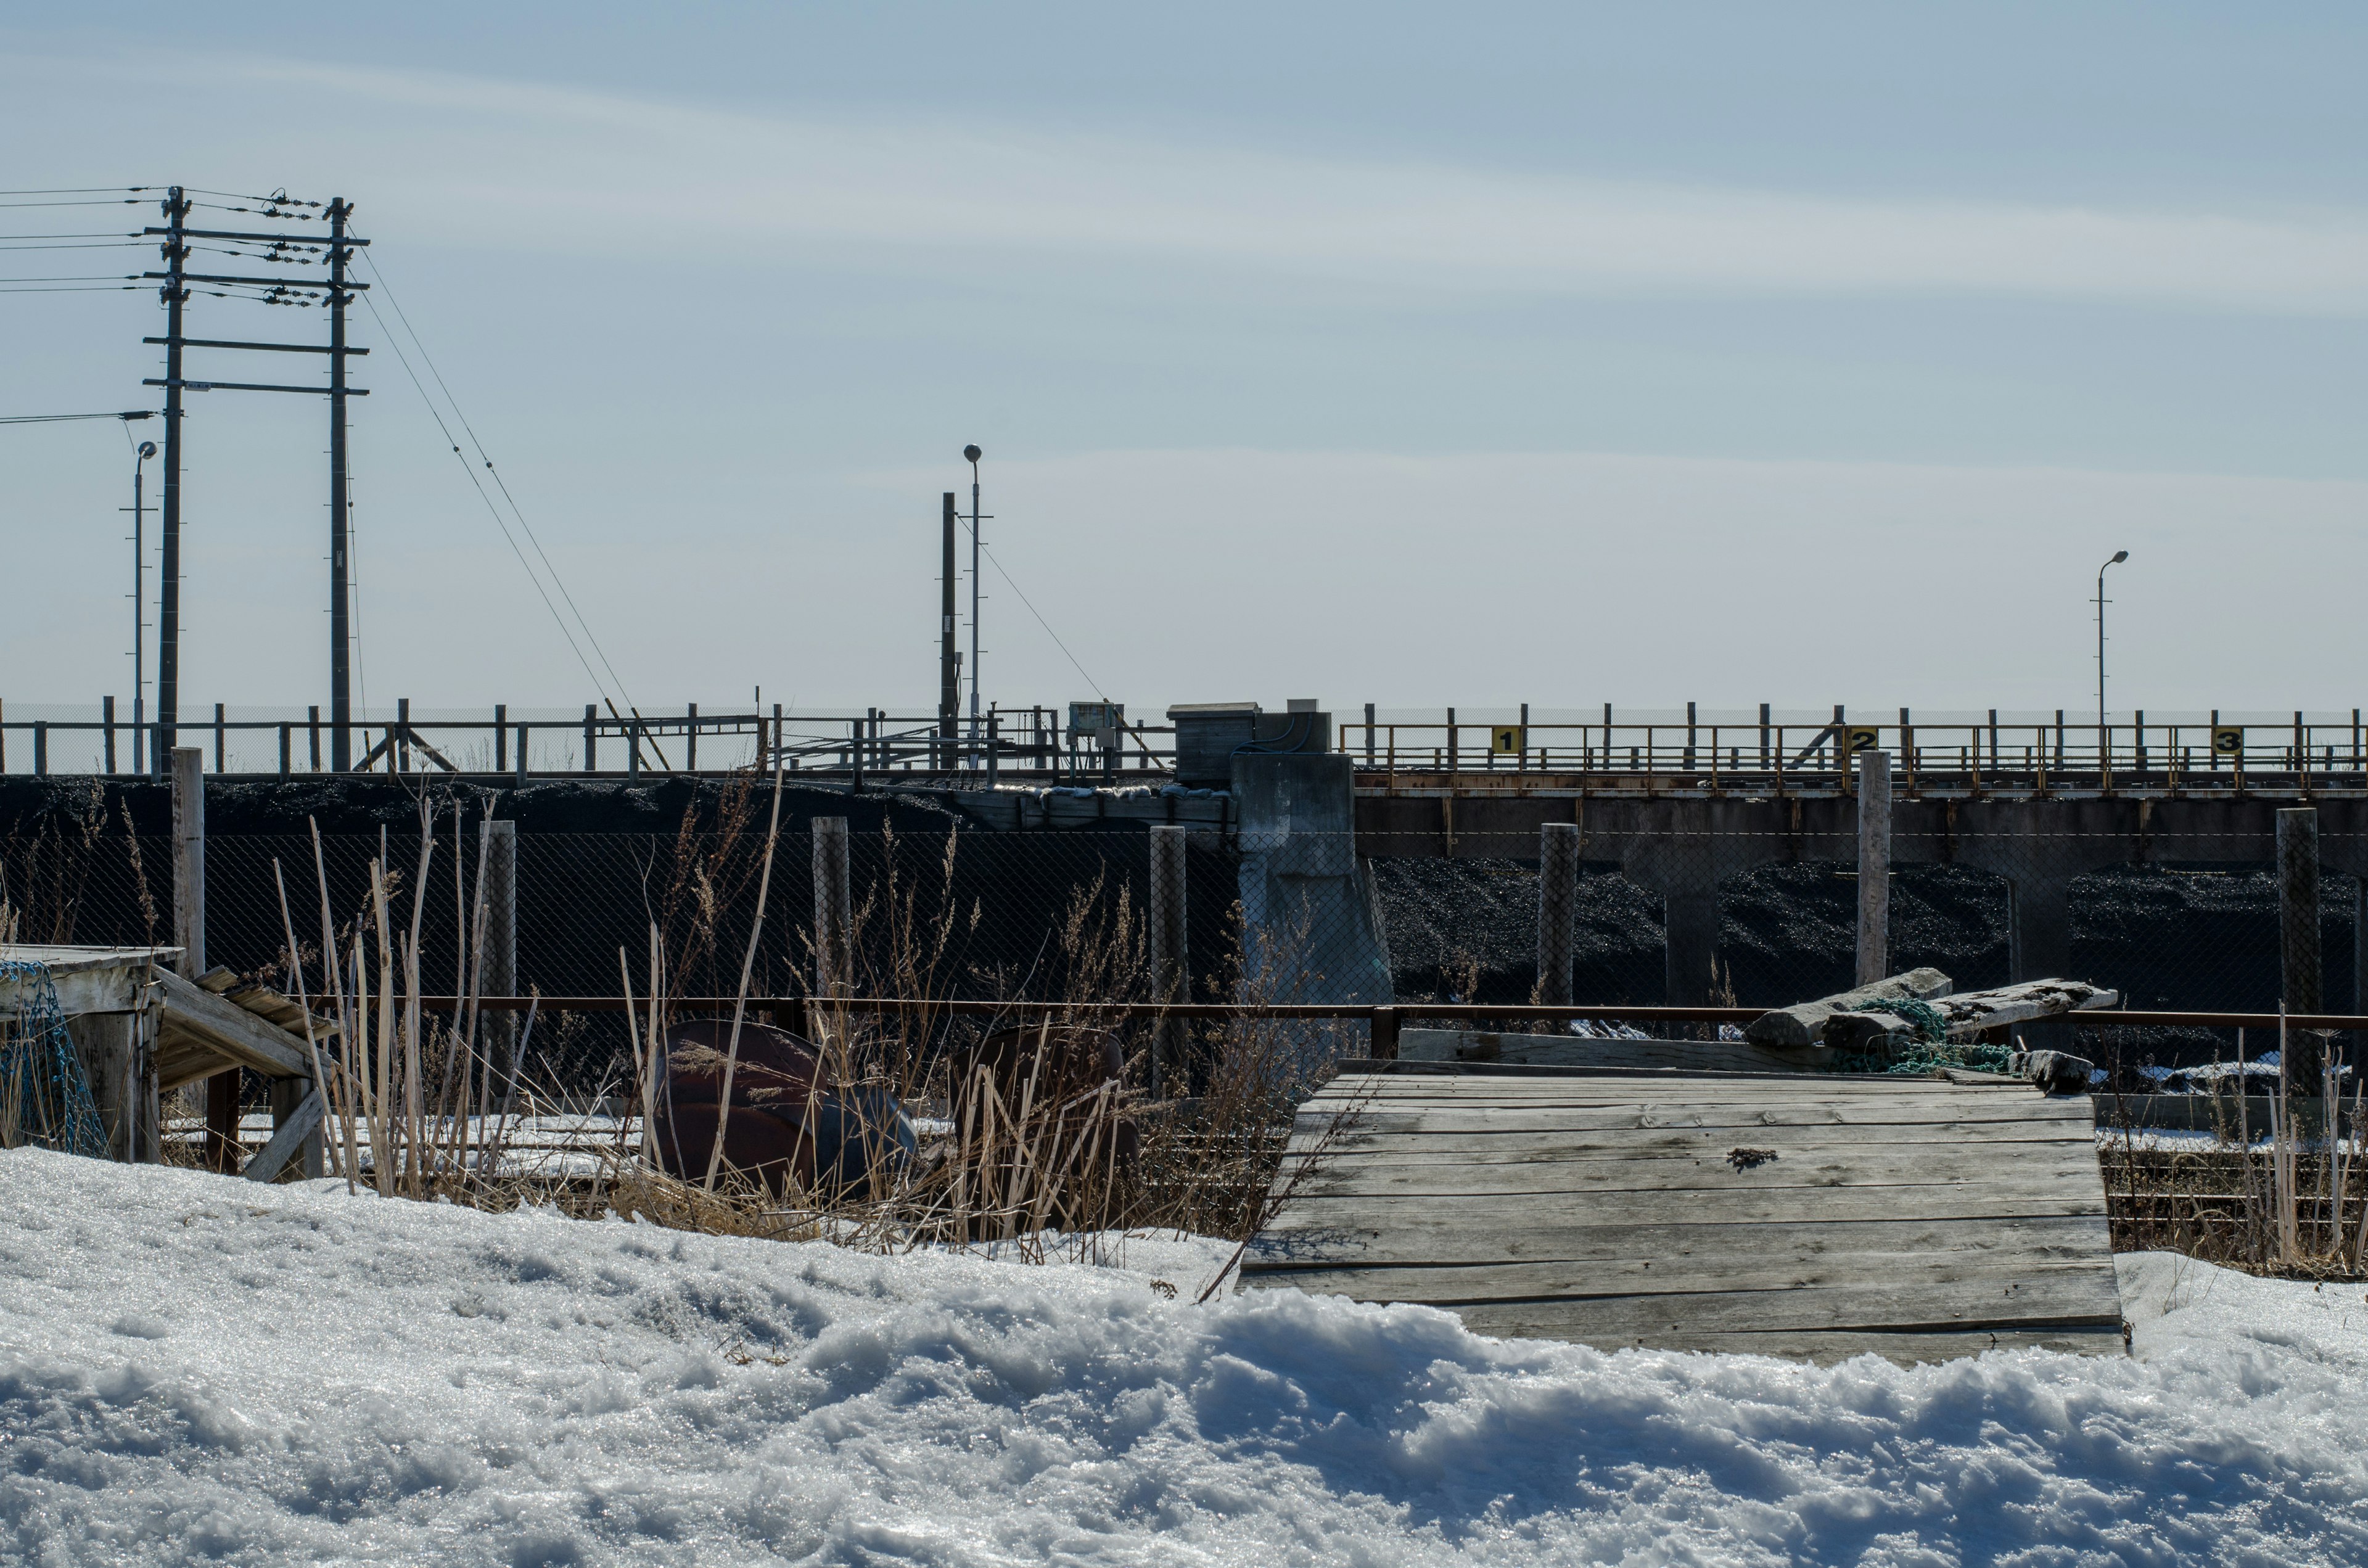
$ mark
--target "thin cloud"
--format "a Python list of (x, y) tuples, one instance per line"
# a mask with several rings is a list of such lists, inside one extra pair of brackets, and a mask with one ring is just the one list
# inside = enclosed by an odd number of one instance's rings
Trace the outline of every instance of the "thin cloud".
[(2028, 297), (2342, 317), (2368, 312), (2368, 214), (2346, 209), (2280, 213), (2188, 212), (1935, 199), (1857, 199), (1724, 187), (1537, 176), (1440, 163), (1365, 162), (956, 121), (733, 111), (633, 96), (461, 75), (359, 69), (301, 61), (227, 59), (179, 69), (182, 81), (213, 78), (242, 98), (257, 87), (318, 100), (299, 116), (345, 180), (433, 208), (452, 232), (527, 248), (767, 243), (805, 254), (851, 252), (921, 267), (1149, 265), (1239, 269), (1452, 293), (1784, 295), (1950, 294)]

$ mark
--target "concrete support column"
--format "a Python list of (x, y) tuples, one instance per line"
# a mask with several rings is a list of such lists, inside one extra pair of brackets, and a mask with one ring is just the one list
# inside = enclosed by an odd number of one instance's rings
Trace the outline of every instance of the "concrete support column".
[(1883, 979), (1890, 972), (1888, 944), (1888, 882), (1891, 856), (1891, 802), (1890, 755), (1876, 749), (1859, 754), (1858, 784), (1858, 926), (1856, 946), (1856, 983), (1862, 986)]
[[(2281, 994), (2283, 1007), (2290, 1013), (2313, 1013), (2324, 1010), (2319, 922), (2319, 850), (2317, 812), (2314, 807), (2279, 809), (2276, 813), (2276, 859), (2280, 900)], [(2292, 1091), (2301, 1096), (2316, 1093), (2324, 1059), (2324, 1040), (2318, 1034), (2290, 1034), (2283, 1068)]]
[(1554, 1006), (1572, 1006), (1578, 867), (1580, 855), (1579, 830), (1575, 824), (1549, 823), (1542, 825), (1537, 950), (1537, 994), (1540, 1004)]
[[(2011, 879), (2009, 888), (2009, 975), (2015, 981), (2069, 976), (2069, 877), (2025, 873)], [(2014, 1038), (2028, 1048), (2070, 1050), (2074, 1031), (2069, 1024), (2058, 1018), (2014, 1027)]]
[(1664, 892), (1665, 945), (1665, 1003), (1676, 1006), (1708, 1006), (1714, 983), (1721, 911), (1715, 882), (1672, 887)]

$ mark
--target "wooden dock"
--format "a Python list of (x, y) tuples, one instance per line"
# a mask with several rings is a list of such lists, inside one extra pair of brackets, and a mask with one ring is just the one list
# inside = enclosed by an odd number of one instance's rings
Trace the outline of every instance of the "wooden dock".
[(2089, 1096), (2047, 1098), (2024, 1086), (1911, 1079), (1566, 1072), (1423, 1072), (1346, 1071), (1304, 1107), (1277, 1187), (1281, 1208), (1244, 1255), (1246, 1288), (1292, 1287), (1378, 1302), (1421, 1302), (1453, 1310), (1477, 1333), (1627, 1346), (1781, 1355), (1829, 1362), (1869, 1351), (1902, 1361), (1935, 1360), (2013, 1346), (2119, 1354), (2125, 1343)]

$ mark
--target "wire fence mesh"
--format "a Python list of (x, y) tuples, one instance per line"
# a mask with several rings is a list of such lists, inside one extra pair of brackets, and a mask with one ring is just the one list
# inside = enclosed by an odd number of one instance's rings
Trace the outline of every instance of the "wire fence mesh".
[[(1198, 829), (1187, 833), (1182, 959), (1192, 1000), (1234, 1001), (1261, 971), (1268, 1000), (1523, 1004), (1537, 999), (1540, 866), (1536, 836), (1417, 843), (1386, 835), (1261, 835)], [(1939, 967), (1964, 991), (2013, 977), (2016, 880), (1990, 867), (2046, 864), (2019, 881), (2060, 890), (2066, 976), (2115, 987), (2137, 1008), (2271, 1012), (2282, 1000), (2279, 886), (2268, 835), (2158, 845), (2147, 864), (2108, 864), (2121, 840), (1895, 841), (1889, 895), (1890, 968)], [(849, 978), (858, 993), (980, 999), (1151, 1000), (1151, 833), (1133, 823), (1018, 833), (939, 827), (858, 832), (848, 836)], [(1589, 835), (1577, 878), (1573, 996), (1582, 1004), (1777, 1006), (1846, 989), (1854, 979), (1859, 869), (1850, 862), (1794, 858), (1784, 843), (1733, 834)], [(673, 995), (731, 996), (739, 988), (765, 849), (762, 817), (746, 816), (675, 833), (517, 832), (514, 989), (557, 996), (618, 996), (622, 968), (645, 989), (655, 928)], [(218, 834), (205, 842), (207, 960), (267, 978), (285, 970), (288, 928), (317, 967), (324, 899), (341, 949), (367, 903), (373, 861), (388, 869), (397, 937), (416, 925), (424, 985), (465, 993), (459, 940), (484, 851), (477, 823), (444, 818), (436, 833), (303, 834)], [(0, 837), (0, 889), (26, 941), (149, 946), (173, 940), (172, 842), (97, 818)], [(758, 996), (803, 996), (818, 983), (814, 834), (781, 834), (748, 988)], [(2358, 882), (2329, 871), (2318, 888), (2323, 1007), (2357, 1008)], [(590, 1079), (622, 1049), (622, 1021), (589, 1012), (551, 1024), (565, 1076)], [(1697, 927), (1709, 972), (1698, 988), (1675, 959)], [(2164, 1030), (2150, 1044), (2176, 1056), (2183, 1036)]]

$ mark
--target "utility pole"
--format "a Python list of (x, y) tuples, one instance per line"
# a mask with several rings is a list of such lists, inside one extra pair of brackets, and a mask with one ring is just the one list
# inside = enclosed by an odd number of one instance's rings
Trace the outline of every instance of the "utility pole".
[[(331, 404), (331, 661), (334, 767), (344, 771), (350, 764), (349, 637), (347, 625), (347, 516), (345, 400), (369, 392), (347, 385), (346, 359), (370, 350), (347, 346), (345, 308), (366, 285), (346, 277), (351, 251), (370, 243), (345, 231), (353, 206), (338, 197), (325, 206), (331, 232), (327, 279), (248, 275), (191, 274), (186, 268), (189, 240), (214, 240), (272, 246), (268, 259), (290, 260), (280, 251), (305, 239), (290, 233), (197, 230), (186, 226), (191, 204), (176, 186), (165, 203), (166, 226), (142, 232), (163, 237), (166, 270), (142, 275), (164, 281), (161, 292), (168, 311), (166, 336), (142, 339), (166, 347), (165, 376), (143, 381), (166, 391), (157, 735), (151, 756), (160, 774), (175, 744), (178, 694), (180, 460), (183, 392), (240, 391), (329, 396)], [(183, 307), (191, 283), (259, 290), (262, 302), (288, 303), (316, 295), (332, 315), (329, 345), (190, 338), (185, 335)], [(182, 354), (187, 347), (330, 356), (329, 386), (186, 380)], [(265, 200), (257, 214), (268, 221), (308, 216), (300, 210), (323, 204), (291, 200), (282, 194)]]
[(179, 186), (168, 190), (163, 253), (165, 271), (160, 292), (167, 310), (164, 468), (160, 518), (162, 528), (159, 642), (157, 733), (151, 755), (160, 777), (175, 746), (178, 693), (181, 445), (183, 407), (182, 350), (184, 306), (188, 295), (184, 276), (188, 249), (183, 231), (190, 205)]
[(981, 705), (979, 609), (980, 599), (981, 522), (978, 463), (984, 453), (976, 444), (966, 445), (962, 453), (973, 469), (973, 505), (971, 518), (972, 548), (971, 580), (970, 718), (971, 735), (974, 745), (985, 742), (985, 736)]
[(347, 288), (346, 222), (353, 209), (341, 198), (333, 198), (329, 205), (330, 341), (330, 640), (332, 733), (331, 768), (336, 772), (348, 771), (351, 764), (351, 706), (347, 532), (347, 375), (346, 308), (352, 296)]
[(939, 754), (936, 765), (941, 769), (951, 770), (958, 754), (956, 748), (959, 722), (960, 687), (959, 654), (957, 649), (957, 493), (947, 492), (942, 496), (940, 687), (939, 719)]

